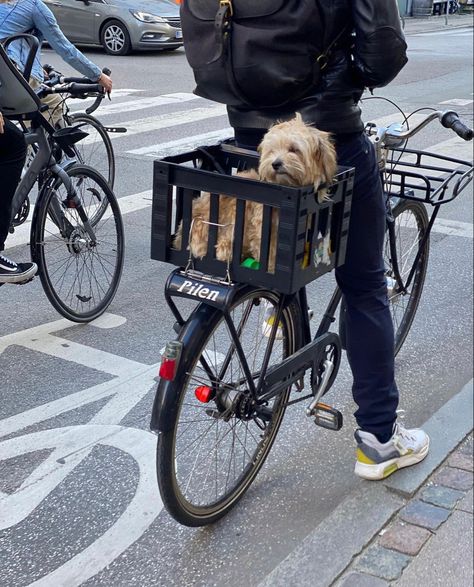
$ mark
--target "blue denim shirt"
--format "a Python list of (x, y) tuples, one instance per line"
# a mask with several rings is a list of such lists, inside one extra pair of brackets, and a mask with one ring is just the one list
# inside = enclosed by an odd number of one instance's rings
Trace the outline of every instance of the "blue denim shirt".
[[(32, 33), (41, 41), (46, 40), (49, 44), (66, 62), (83, 75), (94, 81), (98, 79), (101, 73), (101, 69), (85, 57), (73, 44), (69, 42), (60, 29), (52, 11), (40, 0), (10, 0), (6, 3), (0, 3), (0, 41), (13, 34), (24, 33)], [(25, 41), (19, 40), (10, 44), (8, 48), (9, 57), (23, 70), (28, 56), (28, 47)], [(38, 51), (35, 58), (31, 74), (32, 77), (41, 82), (44, 78), (40, 58), (40, 51)]]

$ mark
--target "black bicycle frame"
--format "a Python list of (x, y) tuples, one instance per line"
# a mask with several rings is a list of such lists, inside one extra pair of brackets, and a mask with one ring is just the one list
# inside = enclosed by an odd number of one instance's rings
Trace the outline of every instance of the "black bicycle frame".
[[(15, 192), (12, 201), (10, 223), (11, 224), (23, 205), (38, 178), (43, 171), (47, 170), (51, 172), (53, 176), (60, 179), (66, 188), (68, 200), (72, 202), (77, 210), (85, 229), (93, 242), (95, 242), (95, 234), (75, 190), (71, 179), (67, 172), (59, 166), (54, 157), (48, 140), (47, 133), (52, 129), (45, 120), (44, 123), (47, 127), (47, 131), (43, 128), (43, 120), (40, 125), (25, 134), (25, 139), (28, 145), (36, 144), (38, 147), (34, 157), (27, 169)], [(68, 228), (61, 220), (65, 217), (62, 213), (58, 202), (52, 201), (54, 218), (53, 221), (63, 234), (68, 235)], [(43, 190), (41, 190), (35, 206), (39, 204)]]

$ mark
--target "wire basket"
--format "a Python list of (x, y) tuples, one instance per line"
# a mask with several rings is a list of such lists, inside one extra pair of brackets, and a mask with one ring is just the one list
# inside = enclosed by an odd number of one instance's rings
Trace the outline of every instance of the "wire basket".
[[(255, 152), (237, 148), (227, 144), (199, 148), (194, 151), (154, 162), (151, 250), (151, 258), (208, 275), (225, 278), (232, 282), (249, 284), (292, 294), (308, 283), (344, 263), (348, 235), (354, 170), (350, 168), (340, 168), (329, 191), (330, 198), (320, 204), (313, 189), (306, 187), (296, 188), (245, 179), (232, 174), (258, 167), (258, 156)], [(192, 208), (194, 199), (204, 192), (211, 193), (210, 200), (207, 253), (201, 258), (191, 258), (188, 246), (193, 223)], [(218, 239), (220, 194), (236, 198), (232, 245), (232, 261), (217, 260), (215, 248)], [(261, 246), (258, 260), (246, 258), (243, 252), (246, 201), (256, 202), (263, 205), (263, 218), (261, 230)], [(180, 248), (173, 248), (174, 235), (182, 221), (182, 242)], [(271, 242), (277, 243), (274, 267), (269, 264)], [(273, 221), (275, 210), (278, 217), (277, 227)]]
[(473, 167), (471, 162), (461, 160), (425, 151), (399, 148), (390, 149), (390, 153), (386, 162), (385, 185), (387, 192), (402, 198), (420, 201), (435, 206), (447, 203), (455, 199), (467, 186), (473, 180)]

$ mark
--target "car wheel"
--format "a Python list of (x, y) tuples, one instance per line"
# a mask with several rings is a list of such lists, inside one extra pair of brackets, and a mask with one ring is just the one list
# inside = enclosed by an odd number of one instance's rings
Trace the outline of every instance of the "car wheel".
[(101, 43), (107, 53), (113, 55), (125, 55), (131, 52), (131, 45), (130, 36), (126, 27), (119, 21), (114, 20), (106, 23), (101, 32)]

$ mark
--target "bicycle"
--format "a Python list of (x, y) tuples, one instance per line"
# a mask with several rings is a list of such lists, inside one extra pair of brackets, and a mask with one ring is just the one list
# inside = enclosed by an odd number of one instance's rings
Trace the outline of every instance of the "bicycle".
[(0, 108), (8, 118), (21, 121), (29, 120), (32, 128), (25, 133), (26, 144), (37, 145), (35, 155), (18, 186), (12, 201), (11, 221), (28, 215), (28, 195), (41, 175), (42, 183), (33, 211), (30, 235), (30, 248), (33, 261), (37, 263), (42, 286), (53, 307), (66, 318), (76, 322), (88, 322), (103, 314), (115, 296), (122, 274), (124, 251), (124, 237), (123, 224), (117, 200), (104, 178), (94, 169), (85, 165), (77, 164), (64, 169), (57, 163), (53, 152), (58, 148), (70, 156), (75, 155), (72, 146), (86, 136), (80, 128), (70, 127), (55, 130), (41, 114), (44, 109), (37, 95), (27, 83), (34, 55), (38, 47), (38, 40), (30, 35), (22, 34), (9, 39), (21, 37), (27, 40), (30, 51), (24, 75), (19, 72), (9, 59), (4, 49), (0, 45)]
[[(43, 67), (48, 76), (44, 84), (56, 93), (65, 94), (62, 114), (65, 126), (77, 126), (86, 132), (88, 136), (83, 140), (74, 145), (74, 150), (78, 162), (89, 165), (100, 172), (107, 180), (111, 189), (113, 189), (115, 178), (115, 156), (109, 133), (125, 133), (127, 129), (122, 127), (105, 126), (91, 114), (98, 109), (106, 95), (103, 87), (85, 77), (66, 77), (46, 63)], [(67, 102), (68, 98), (79, 99), (85, 99), (89, 97), (95, 97), (94, 102), (82, 112), (71, 112)], [(107, 68), (103, 68), (103, 73), (110, 75), (111, 71)]]
[[(263, 184), (229, 175), (234, 171), (257, 166), (257, 154), (225, 143), (155, 162), (152, 231), (152, 258), (179, 266), (170, 275), (165, 287), (165, 299), (175, 318), (177, 338), (165, 345), (150, 426), (157, 434), (157, 479), (162, 499), (169, 513), (183, 525), (198, 526), (213, 523), (226, 514), (248, 489), (269, 454), (287, 406), (309, 400), (305, 414), (327, 429), (338, 430), (342, 425), (342, 413), (321, 401), (337, 377), (343, 346), (340, 334), (330, 331), (343, 294), (337, 287), (312, 338), (305, 285), (343, 263), (349, 223), (353, 170), (340, 168), (329, 202), (318, 205), (312, 190)], [(454, 112), (433, 112), (410, 131), (399, 125), (378, 128), (369, 124), (367, 131), (374, 141), (387, 195), (387, 287), (392, 307), (399, 309), (400, 299), (405, 299), (395, 333), (398, 352), (410, 329), (421, 295), (428, 262), (429, 234), (440, 205), (456, 198), (473, 179), (473, 164), (434, 154), (404, 149), (403, 142), (416, 134), (435, 118), (468, 141), (473, 135)], [(192, 199), (202, 191), (211, 192), (208, 251), (214, 251), (217, 235), (219, 193), (237, 197), (232, 263), (224, 264), (208, 253), (202, 260), (191, 260), (186, 249), (191, 227)], [(245, 199), (265, 203), (260, 266), (257, 270), (241, 259)], [(272, 207), (280, 212), (276, 268), (274, 274), (267, 272)], [(321, 232), (330, 233), (330, 265), (317, 264)], [(186, 318), (177, 304), (176, 297), (200, 302)], [(405, 169), (391, 168), (390, 160), (397, 164), (402, 151), (415, 158)], [(180, 221), (183, 227), (182, 250), (172, 248), (172, 237)], [(290, 399), (292, 388), (301, 395), (307, 370), (310, 374), (310, 394)], [(262, 330), (268, 306), (274, 319)], [(430, 220), (425, 204), (435, 206)], [(426, 157), (435, 157), (439, 164), (425, 163)], [(344, 337), (344, 313), (340, 325)]]

